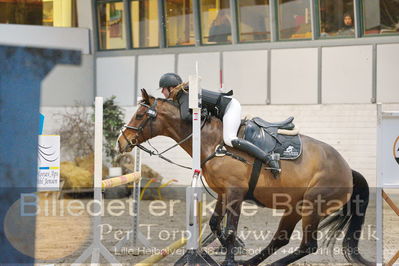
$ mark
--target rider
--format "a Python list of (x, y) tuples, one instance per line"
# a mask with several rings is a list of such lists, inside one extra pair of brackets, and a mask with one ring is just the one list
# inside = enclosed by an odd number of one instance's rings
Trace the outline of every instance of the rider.
[[(241, 122), (241, 106), (238, 100), (232, 97), (232, 91), (226, 94), (202, 89), (202, 108), (206, 108), (209, 113), (223, 121), (223, 139), (225, 144), (243, 151), (256, 158), (261, 160), (270, 167), (272, 172), (275, 177), (279, 174), (280, 170), (279, 162), (272, 157), (272, 156), (246, 140), (237, 137), (237, 133)], [(162, 75), (159, 82), (159, 86), (165, 98), (168, 98), (171, 90), (183, 82), (180, 76), (174, 73), (167, 73)], [(188, 106), (188, 93), (178, 96), (178, 101), (180, 104), (181, 119), (190, 121), (191, 117)]]

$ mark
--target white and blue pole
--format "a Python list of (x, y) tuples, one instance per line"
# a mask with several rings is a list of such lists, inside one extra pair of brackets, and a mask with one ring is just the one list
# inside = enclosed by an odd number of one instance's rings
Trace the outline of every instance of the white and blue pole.
[(189, 75), (189, 107), (192, 111), (192, 154), (193, 162), (192, 166), (193, 172), (193, 177), (191, 186), (186, 193), (188, 217), (187, 218), (187, 229), (190, 236), (188, 240), (187, 247), (188, 250), (195, 250), (199, 248), (200, 228), (201, 224), (200, 220), (201, 216), (201, 211), (200, 209), (202, 189), (200, 180), (201, 174), (201, 117), (200, 87), (200, 79), (198, 73), (198, 63), (196, 63), (196, 75)]

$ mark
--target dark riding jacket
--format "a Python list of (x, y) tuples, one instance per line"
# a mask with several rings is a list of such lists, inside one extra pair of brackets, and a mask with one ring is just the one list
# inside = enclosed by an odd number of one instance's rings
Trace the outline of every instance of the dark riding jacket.
[[(227, 93), (221, 93), (203, 89), (201, 91), (202, 96), (201, 101), (202, 106), (201, 107), (202, 110), (206, 109), (208, 113), (222, 120), (226, 110), (227, 105), (230, 103), (231, 99), (230, 97), (225, 97), (233, 95), (233, 92), (231, 91)], [(191, 121), (192, 117), (191, 111), (189, 108), (189, 93), (182, 91), (178, 94), (177, 98), (180, 108), (181, 119), (187, 121)]]

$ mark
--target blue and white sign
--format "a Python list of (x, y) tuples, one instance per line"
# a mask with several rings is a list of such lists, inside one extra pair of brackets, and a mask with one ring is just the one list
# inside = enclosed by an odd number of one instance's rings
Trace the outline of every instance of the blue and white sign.
[(39, 135), (38, 160), (38, 184), (37, 182), (38, 191), (58, 191), (60, 184), (60, 135)]

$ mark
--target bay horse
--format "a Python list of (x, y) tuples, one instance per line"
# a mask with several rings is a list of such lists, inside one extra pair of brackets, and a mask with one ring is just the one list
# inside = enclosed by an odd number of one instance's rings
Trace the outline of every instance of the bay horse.
[[(338, 235), (344, 232), (343, 247), (343, 254), (349, 262), (372, 265), (359, 254), (358, 247), (359, 239), (364, 221), (369, 198), (369, 187), (364, 177), (359, 173), (352, 170), (344, 159), (334, 148), (327, 144), (304, 135), (300, 135), (304, 147), (301, 156), (295, 160), (281, 160), (281, 173), (276, 179), (268, 169), (262, 169), (253, 195), (260, 204), (266, 207), (285, 210), (272, 241), (261, 252), (248, 260), (239, 263), (246, 265), (257, 265), (279, 249), (288, 244), (296, 224), (302, 219), (303, 236), (299, 249), (273, 263), (273, 265), (286, 265), (318, 250), (317, 232), (324, 228), (328, 228), (329, 241), (335, 242)], [(254, 159), (247, 154), (229, 147), (227, 150), (245, 159), (247, 163), (228, 156), (206, 159), (214, 153), (216, 147), (223, 142), (222, 130), (223, 126), (220, 119), (212, 117), (201, 128), (201, 153), (202, 173), (209, 187), (218, 194), (215, 209), (209, 223), (211, 230), (226, 248), (226, 257), (223, 265), (237, 265), (234, 256), (234, 246), (241, 207), (249, 187), (249, 180)], [(121, 131), (118, 142), (120, 152), (129, 152), (134, 147), (156, 136), (167, 136), (179, 143), (192, 132), (192, 123), (181, 120), (178, 103), (171, 98), (165, 99), (151, 97), (143, 88), (140, 105), (128, 124)], [(178, 144), (192, 157), (192, 143), (190, 137), (188, 141)], [(225, 214), (227, 217), (226, 233), (222, 232), (220, 224)], [(283, 203), (276, 204), (277, 195), (285, 195)]]

